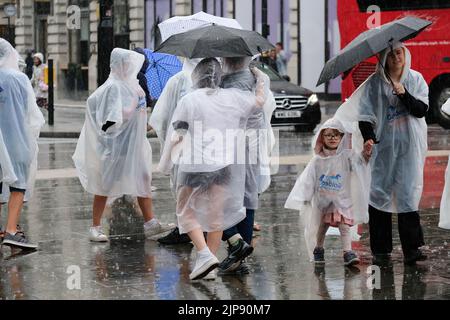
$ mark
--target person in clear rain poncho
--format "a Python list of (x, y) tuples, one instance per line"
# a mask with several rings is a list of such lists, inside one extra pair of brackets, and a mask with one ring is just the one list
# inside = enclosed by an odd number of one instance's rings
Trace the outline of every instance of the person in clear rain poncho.
[[(219, 247), (223, 230), (235, 225), (246, 217), (243, 206), (245, 186), (245, 159), (239, 159), (238, 145), (243, 145), (246, 121), (256, 108), (261, 108), (265, 102), (264, 83), (266, 79), (260, 71), (254, 70), (257, 80), (256, 93), (235, 89), (219, 89), (222, 73), (219, 62), (213, 58), (203, 59), (192, 72), (192, 79), (194, 90), (181, 99), (171, 121), (159, 167), (162, 172), (170, 172), (174, 164), (178, 165), (176, 184), (178, 226), (181, 233), (188, 233), (197, 250), (197, 257), (194, 268), (190, 276), (192, 280), (203, 278), (220, 263), (215, 255)], [(206, 243), (203, 231), (208, 232)]]
[[(267, 189), (270, 184), (270, 164), (269, 166), (270, 153), (274, 144), (274, 136), (270, 122), (273, 111), (276, 107), (276, 102), (270, 90), (270, 79), (265, 80), (266, 90), (266, 101), (263, 107), (255, 109), (249, 118), (246, 124), (247, 136), (245, 147), (246, 161), (246, 172), (244, 202), (244, 206), (246, 209), (246, 218), (234, 226), (224, 231), (222, 240), (228, 242), (228, 256), (220, 264), (220, 270), (226, 272), (247, 273), (248, 269), (243, 261), (253, 250), (251, 243), (253, 236), (253, 230), (255, 210), (258, 208), (258, 196)], [(230, 58), (223, 58), (223, 66), (224, 74), (221, 85), (222, 88), (235, 88), (246, 91), (253, 92), (256, 85), (256, 80), (249, 67), (251, 57), (232, 57)]]
[[(439, 228), (450, 229), (450, 202), (449, 204), (450, 198), (450, 161), (448, 163), (445, 174), (445, 184), (441, 200), (440, 207), (440, 215)], [(450, 99), (448, 99), (441, 108), (442, 112), (443, 112), (450, 116)], [(448, 159), (450, 160), (450, 155)]]
[(345, 129), (342, 123), (335, 118), (331, 118), (324, 123), (313, 139), (312, 145), (314, 152), (314, 156), (297, 180), (285, 204), (286, 208), (299, 210), (304, 217), (305, 229), (305, 237), (309, 257), (317, 264), (324, 264), (324, 244), (325, 236), (329, 226), (338, 227), (340, 232), (343, 246), (344, 265), (351, 265), (359, 263), (359, 259), (351, 249), (351, 237), (350, 226), (368, 222), (368, 201), (369, 191), (367, 184), (370, 180), (370, 170), (368, 163), (371, 152), (372, 144), (368, 141), (364, 146), (364, 150), (352, 149), (352, 136), (349, 131)]
[(44, 82), (44, 77), (46, 65), (44, 62), (44, 55), (39, 52), (33, 55), (34, 63), (32, 76), (31, 81), (32, 86), (33, 86), (36, 98), (37, 105), (42, 108), (48, 108), (48, 85)]
[(90, 241), (107, 241), (107, 237), (103, 232), (101, 226), (101, 218), (106, 205), (107, 197), (113, 198), (128, 195), (137, 197), (145, 220), (144, 229), (146, 237), (153, 237), (169, 230), (175, 226), (161, 224), (154, 216), (152, 209), (151, 192), (152, 171), (151, 167), (152, 157), (152, 152), (150, 144), (146, 137), (147, 121), (146, 99), (145, 94), (138, 82), (137, 75), (144, 61), (144, 56), (136, 52), (123, 49), (115, 48), (111, 54), (111, 73), (107, 81), (94, 92), (87, 100), (86, 118), (73, 158), (81, 184), (87, 192), (95, 195), (93, 206), (93, 225), (90, 229)]
[(17, 225), (24, 201), (29, 200), (32, 194), (37, 166), (38, 145), (37, 141), (41, 127), (45, 122), (42, 114), (36, 104), (34, 92), (28, 77), (19, 70), (19, 53), (5, 40), (0, 38), (0, 203), (8, 201), (8, 219), (5, 233), (1, 232), (3, 244), (24, 249), (36, 249), (37, 245), (30, 243), (26, 238), (23, 232), (17, 230)]
[[(160, 142), (161, 150), (163, 149), (169, 126), (170, 126), (171, 120), (180, 99), (192, 90), (192, 81), (191, 76), (195, 66), (202, 60), (199, 58), (190, 59), (186, 58), (184, 59), (182, 70), (169, 79), (154, 107), (149, 120), (149, 126), (154, 129)], [(187, 234), (180, 234), (177, 226), (172, 232), (165, 236), (158, 239), (158, 242), (165, 244), (179, 244), (192, 242), (191, 241)], [(176, 187), (177, 165), (174, 165), (170, 173), (170, 184), (174, 195), (176, 196), (175, 185)]]
[(428, 86), (420, 73), (411, 69), (411, 56), (409, 50), (401, 43), (395, 43), (392, 47), (381, 52), (376, 72), (369, 77), (338, 110), (335, 117), (343, 121), (359, 122), (359, 127), (364, 140), (375, 143), (371, 163), (372, 176), (369, 211), (370, 243), (375, 261), (387, 261), (392, 251), (392, 213), (398, 213), (398, 226), (405, 264), (413, 264), (417, 261), (426, 259), (419, 247), (423, 246), (424, 242), (418, 209), (423, 187), (423, 172), (427, 148), (427, 126), (424, 117), (428, 109)]

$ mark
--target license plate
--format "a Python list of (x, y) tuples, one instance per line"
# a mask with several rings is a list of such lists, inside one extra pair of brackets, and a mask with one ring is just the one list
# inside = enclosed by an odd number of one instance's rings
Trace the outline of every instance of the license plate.
[(275, 113), (275, 117), (278, 118), (291, 118), (300, 117), (301, 115), (301, 111), (276, 111)]

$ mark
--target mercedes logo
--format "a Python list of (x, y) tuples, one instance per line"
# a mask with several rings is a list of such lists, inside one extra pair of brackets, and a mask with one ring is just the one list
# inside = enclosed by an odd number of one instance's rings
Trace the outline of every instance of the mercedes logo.
[(282, 103), (283, 108), (288, 109), (291, 107), (291, 100), (289, 99), (284, 99)]

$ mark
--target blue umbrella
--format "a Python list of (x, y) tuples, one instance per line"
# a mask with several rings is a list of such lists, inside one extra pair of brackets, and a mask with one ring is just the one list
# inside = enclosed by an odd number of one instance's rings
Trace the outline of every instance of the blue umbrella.
[(149, 65), (147, 69), (145, 74), (147, 79), (148, 87), (150, 94), (154, 99), (158, 99), (168, 80), (182, 69), (182, 64), (176, 56), (168, 54), (156, 53), (149, 49), (144, 49), (144, 53), (149, 61)]

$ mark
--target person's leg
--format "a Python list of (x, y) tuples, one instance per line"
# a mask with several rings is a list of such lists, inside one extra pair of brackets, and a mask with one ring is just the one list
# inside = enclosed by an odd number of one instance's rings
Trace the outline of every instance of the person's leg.
[(323, 248), (324, 246), (325, 236), (327, 231), (329, 227), (329, 224), (328, 224), (323, 221), (322, 220), (318, 229), (317, 235), (317, 239), (316, 248)]
[(418, 212), (398, 213), (398, 227), (402, 248), (406, 263), (415, 263), (413, 262), (426, 259), (426, 256), (422, 255), (419, 248), (425, 244), (424, 241), (423, 231), (420, 222), (420, 217)]
[(25, 190), (12, 187), (10, 187), (10, 195), (8, 205), (8, 212), (7, 225), (5, 230), (3, 244), (6, 245), (20, 248), (24, 250), (35, 250), (38, 246), (29, 242), (26, 238), (24, 233), (18, 229), (18, 223), (19, 219), (23, 206)]
[(93, 206), (93, 223), (89, 230), (89, 240), (95, 242), (107, 242), (109, 238), (105, 235), (101, 226), (101, 220), (107, 201), (107, 197), (105, 196), (94, 195)]
[(322, 219), (318, 228), (316, 238), (316, 245), (313, 251), (314, 258), (314, 262), (317, 264), (321, 264), (325, 263), (324, 252), (324, 246), (325, 236), (327, 231), (329, 227), (329, 224), (327, 223)]
[(216, 255), (221, 243), (222, 233), (222, 231), (218, 231), (214, 232), (208, 232), (207, 237), (207, 245), (212, 253), (215, 255)]
[(102, 196), (96, 195), (94, 196), (93, 207), (93, 227), (97, 227), (101, 225), (101, 220), (106, 204), (107, 200), (107, 196)]
[(147, 222), (153, 219), (154, 217), (153, 211), (152, 208), (152, 198), (150, 197), (146, 198), (140, 197), (138, 197), (138, 203), (141, 210), (144, 218), (144, 222)]
[(369, 224), (370, 242), (371, 250), (374, 255), (389, 255), (392, 251), (392, 214), (388, 212), (384, 212), (377, 209), (369, 205)]
[(253, 209), (248, 209), (247, 207), (246, 211), (246, 215), (245, 219), (240, 222), (237, 226), (237, 229), (239, 233), (247, 244), (251, 244), (253, 236), (253, 226), (254, 222), (255, 210)]
[(17, 226), (19, 219), (21, 211), (22, 211), (24, 198), (24, 191), (13, 191), (11, 190), (10, 196), (8, 204), (8, 217), (7, 221), (6, 232), (13, 235), (17, 232)]
[(203, 234), (202, 230), (199, 228), (188, 232), (188, 234), (197, 250), (198, 251), (200, 251), (204, 249), (207, 245), (207, 243)]
[(361, 261), (360, 260), (357, 256), (352, 250), (351, 245), (351, 231), (350, 226), (344, 223), (340, 223), (339, 226), (343, 248), (343, 251), (344, 265), (349, 266), (355, 265), (359, 263)]
[(338, 229), (339, 227), (343, 249), (343, 253), (348, 252), (352, 250), (351, 245), (351, 237), (350, 226), (344, 223), (340, 223)]
[[(219, 262), (216, 256), (211, 251), (206, 242), (202, 231), (199, 227), (195, 229), (190, 231), (188, 234), (197, 250), (197, 255), (194, 267), (190, 275), (189, 276), (191, 280), (195, 280), (203, 278), (207, 275), (214, 269), (218, 266)], [(215, 245), (221, 241), (221, 232), (213, 232), (208, 234), (208, 239)]]

